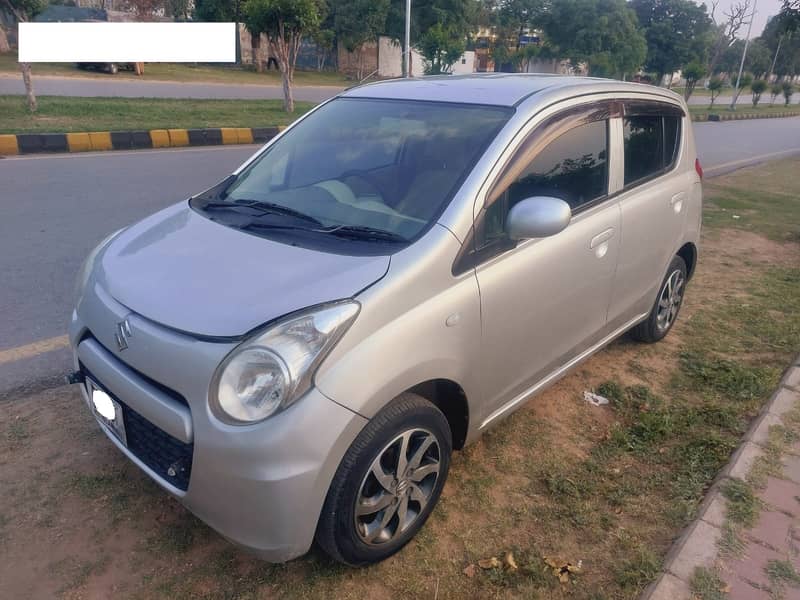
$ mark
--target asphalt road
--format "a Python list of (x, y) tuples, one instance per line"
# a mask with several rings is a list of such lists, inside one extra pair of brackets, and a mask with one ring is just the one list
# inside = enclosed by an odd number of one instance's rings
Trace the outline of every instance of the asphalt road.
[[(69, 356), (64, 346), (64, 336), (72, 302), (73, 281), (85, 254), (109, 233), (206, 188), (225, 176), (257, 149), (253, 146), (230, 146), (224, 147), (19, 157), (0, 160), (0, 271), (3, 275), (0, 302), (0, 399), (52, 385), (70, 368)], [(750, 163), (800, 152), (800, 118), (696, 124), (695, 129), (700, 159), (708, 175), (715, 175)]]
[[(57, 96), (98, 97), (147, 97), (170, 98), (239, 99), (283, 99), (283, 93), (280, 85), (268, 84), (241, 84), (157, 81), (146, 81), (112, 77), (104, 78), (92, 78), (49, 76), (34, 76), (34, 87), (37, 94)], [(328, 86), (294, 86), (295, 100), (321, 102), (339, 93), (344, 87)], [(0, 95), (21, 95), (26, 93), (20, 76), (16, 74), (0, 74)], [(688, 103), (695, 105), (707, 105), (711, 100), (706, 96), (693, 96)], [(716, 100), (716, 105), (722, 109), (731, 102), (731, 96), (722, 96)], [(743, 109), (750, 105), (750, 94), (744, 93), (738, 102)], [(792, 104), (800, 104), (800, 94), (795, 94)], [(767, 103), (769, 99), (768, 92), (764, 97), (763, 103)]]
[[(110, 77), (106, 79), (73, 77), (35, 76), (33, 80), (35, 92), (42, 96), (113, 97), (193, 98), (198, 99), (283, 99), (283, 91), (281, 85), (265, 84), (242, 84), (187, 82), (145, 81)], [(294, 99), (300, 101), (321, 102), (337, 94), (345, 88), (334, 86), (294, 86)], [(0, 75), (0, 95), (25, 95), (24, 85), (19, 75)]]

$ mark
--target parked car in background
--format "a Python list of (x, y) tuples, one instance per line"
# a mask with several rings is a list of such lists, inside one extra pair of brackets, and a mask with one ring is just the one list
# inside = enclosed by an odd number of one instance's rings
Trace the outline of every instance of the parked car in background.
[(618, 81), (570, 77), (496, 74), (395, 80), (352, 88), (306, 114), (215, 187), (109, 236), (88, 257), (80, 273), (70, 331), (76, 371), (72, 375), (104, 432), (128, 458), (223, 536), (271, 561), (284, 561), (305, 553), (315, 539), (331, 557), (351, 565), (372, 564), (397, 552), (418, 532), (436, 505), (451, 466), (451, 455), (625, 331), (644, 342), (660, 341), (673, 327), (698, 257), (702, 192), (691, 122), (684, 99), (668, 90)]
[(77, 68), (84, 70), (93, 70), (102, 71), (111, 74), (116, 74), (120, 69), (123, 70), (135, 71), (135, 63), (76, 63)]

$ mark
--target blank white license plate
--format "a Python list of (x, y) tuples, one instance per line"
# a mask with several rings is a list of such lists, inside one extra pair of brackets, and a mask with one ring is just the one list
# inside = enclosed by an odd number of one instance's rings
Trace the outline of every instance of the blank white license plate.
[(120, 404), (106, 392), (100, 388), (92, 380), (87, 380), (87, 386), (92, 404), (92, 408), (95, 416), (98, 420), (109, 428), (124, 445), (127, 445), (122, 408)]

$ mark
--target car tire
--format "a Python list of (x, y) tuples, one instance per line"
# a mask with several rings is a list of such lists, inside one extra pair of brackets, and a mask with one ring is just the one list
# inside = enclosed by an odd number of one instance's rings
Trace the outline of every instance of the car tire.
[(674, 256), (660, 286), (654, 304), (648, 317), (631, 330), (632, 337), (638, 341), (649, 343), (653, 343), (661, 340), (668, 334), (677, 319), (678, 314), (682, 305), (687, 279), (687, 268), (684, 260), (679, 256)]
[[(400, 550), (423, 526), (438, 500), (448, 473), (452, 448), (452, 438), (448, 422), (440, 410), (421, 396), (411, 393), (404, 393), (393, 400), (368, 423), (348, 449), (335, 474), (322, 509), (316, 535), (317, 544), (335, 560), (353, 566), (361, 566), (379, 562)], [(405, 449), (405, 461), (401, 461), (402, 449)]]

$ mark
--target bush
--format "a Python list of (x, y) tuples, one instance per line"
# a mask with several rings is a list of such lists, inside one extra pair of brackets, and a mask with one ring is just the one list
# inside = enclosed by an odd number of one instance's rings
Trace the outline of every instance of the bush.
[(707, 74), (704, 66), (695, 61), (685, 66), (683, 70), (683, 76), (685, 77), (686, 81), (684, 96), (687, 101), (694, 91), (697, 81)]
[(770, 91), (771, 95), (771, 104), (774, 104), (775, 98), (779, 95), (781, 95), (783, 90), (781, 82), (777, 81), (772, 84)]
[(724, 84), (723, 80), (719, 77), (713, 77), (708, 84), (708, 88), (711, 94), (711, 102), (709, 108), (713, 108), (716, 99), (720, 94)]
[(753, 81), (751, 85), (753, 107), (756, 108), (763, 92), (767, 89), (768, 85), (766, 81), (761, 79), (756, 79), (758, 80)]
[(782, 91), (785, 101), (785, 105), (788, 106), (790, 102), (792, 96), (794, 92), (794, 88), (791, 82), (785, 80), (782, 84)]

